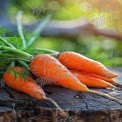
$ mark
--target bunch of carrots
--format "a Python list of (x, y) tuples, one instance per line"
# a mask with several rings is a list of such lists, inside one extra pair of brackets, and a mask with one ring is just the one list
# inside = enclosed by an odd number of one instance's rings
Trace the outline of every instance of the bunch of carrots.
[[(70, 89), (82, 92), (87, 92), (99, 95), (107, 98), (117, 102), (117, 103), (122, 104), (122, 101), (109, 95), (105, 93), (89, 89), (89, 87), (102, 88), (107, 88), (114, 89), (117, 87), (113, 84), (117, 84), (121, 85), (121, 84), (113, 79), (114, 78), (118, 75), (112, 72), (99, 62), (95, 61), (80, 54), (73, 52), (68, 51), (60, 53), (52, 50), (35, 48), (35, 49), (30, 48), (39, 33), (36, 30), (36, 36), (32, 37), (28, 42), (24, 38), (24, 33), (23, 35), (21, 24), (19, 19), (21, 18), (21, 12), (17, 17), (18, 27), (18, 31), (22, 41), (22, 47), (18, 49), (16, 46), (11, 43), (5, 38), (0, 36), (0, 40), (3, 44), (0, 48), (0, 60), (8, 63), (11, 66), (4, 72), (3, 73), (3, 78), (6, 84), (10, 87), (19, 91), (27, 94), (39, 100), (41, 100), (46, 99), (50, 101), (60, 110), (62, 115), (66, 115), (66, 114), (56, 103), (56, 102), (51, 99), (46, 97), (45, 93), (41, 87), (37, 83), (30, 74), (31, 73), (37, 77), (39, 79), (41, 79), (37, 81), (42, 83), (40, 84), (45, 84), (56, 85), (64, 87)], [(39, 32), (42, 28), (42, 23), (38, 28)], [(42, 78), (47, 80), (41, 80)], [(42, 53), (44, 54), (40, 54), (40, 52)], [(47, 22), (47, 17), (46, 20)], [(44, 24), (45, 20), (43, 23)]]
[[(93, 90), (91, 90), (87, 87), (105, 88), (109, 88), (114, 89), (117, 87), (111, 84), (113, 83), (116, 84), (121, 84), (113, 79), (113, 78), (117, 77), (117, 74), (113, 73), (102, 64), (96, 61), (90, 59), (80, 54), (73, 52), (66, 51), (59, 54), (55, 57), (48, 54), (41, 54), (33, 57), (31, 54), (31, 59), (28, 63), (29, 68), (27, 69), (17, 66), (9, 68), (4, 74), (3, 72), (3, 78), (6, 84), (11, 87), (17, 90), (25, 93), (28, 94), (33, 97), (40, 100), (45, 99), (50, 100), (52, 101), (51, 99), (47, 98), (43, 90), (34, 80), (28, 72), (27, 74), (27, 70), (29, 71), (38, 78), (40, 78), (39, 82), (44, 82), (45, 80), (41, 80), (41, 78), (46, 79), (46, 81), (47, 82), (42, 84), (58, 85), (74, 90), (82, 92), (87, 92), (99, 95), (115, 101), (119, 103), (120, 104), (122, 104), (122, 101), (107, 94)], [(21, 51), (21, 55), (22, 53), (27, 56), (24, 58), (30, 57), (30, 54), (29, 54), (25, 52)], [(53, 101), (56, 106), (62, 111), (60, 107)], [(15, 51), (18, 49), (13, 49), (10, 51)]]

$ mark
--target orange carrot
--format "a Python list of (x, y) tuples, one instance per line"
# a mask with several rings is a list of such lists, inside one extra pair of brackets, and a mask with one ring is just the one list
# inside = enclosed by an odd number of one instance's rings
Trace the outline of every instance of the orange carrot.
[(24, 93), (25, 93), (39, 100), (45, 99), (50, 101), (61, 111), (61, 115), (64, 116), (67, 114), (57, 105), (57, 103), (51, 99), (46, 97), (45, 93), (41, 87), (26, 73), (25, 69), (24, 69), (20, 67), (14, 67), (9, 69), (3, 74), (3, 78), (6, 84), (12, 88)]
[(89, 87), (103, 88), (114, 88), (116, 87), (111, 84), (103, 80), (89, 75), (78, 71), (75, 71), (71, 70), (72, 73), (84, 84)]
[[(89, 75), (93, 77), (98, 78), (111, 83), (114, 83), (114, 79), (110, 78), (108, 78), (95, 74), (87, 73), (87, 75)], [(84, 71), (84, 73), (85, 73), (85, 72)]]
[(111, 100), (118, 102), (120, 104), (122, 104), (122, 101), (113, 97), (112, 97), (109, 95), (101, 92), (93, 91), (95, 90), (90, 90), (87, 86), (80, 82), (81, 81), (77, 78), (65, 67), (56, 59), (53, 57), (47, 54), (41, 54), (43, 55), (39, 55), (33, 58), (29, 66), (30, 66), (30, 69), (32, 73), (39, 77), (43, 77), (47, 79), (50, 83), (51, 84), (57, 84), (70, 89), (82, 92), (88, 92), (99, 95), (103, 97), (105, 97)]
[(113, 83), (117, 85), (121, 85), (122, 87), (122, 84), (115, 80), (111, 78), (107, 78), (96, 74), (86, 73), (87, 72), (83, 72), (81, 73), (86, 74), (96, 78), (101, 79), (107, 82)]
[(54, 84), (58, 84), (64, 87), (69, 88), (74, 90), (78, 90), (87, 91), (88, 89), (85, 85), (80, 82), (69, 70), (65, 67), (55, 58), (47, 54), (41, 54), (43, 55), (39, 55), (33, 58), (30, 64), (30, 69), (33, 74), (39, 77), (43, 77), (47, 79), (48, 79), (49, 82)]
[(69, 69), (72, 70), (81, 71), (91, 73), (100, 75), (105, 77), (112, 78), (117, 76), (117, 74), (113, 73), (109, 70), (102, 64), (99, 62), (95, 61), (80, 54), (73, 52), (65, 51), (67, 52), (63, 52), (59, 55), (58, 55), (57, 59), (65, 66)]
[[(39, 86), (37, 84), (31, 77), (27, 76), (26, 77), (24, 82), (24, 78), (21, 76), (19, 76), (19, 73), (25, 72), (26, 71), (22, 68), (18, 67), (14, 67), (12, 68), (11, 68), (4, 73), (3, 78), (6, 84), (12, 88), (16, 89), (17, 90), (25, 93), (28, 94), (33, 97), (37, 99), (41, 99), (40, 100), (45, 98), (46, 97), (44, 92), (42, 88)], [(16, 74), (13, 74), (14, 73)], [(18, 77), (17, 75), (18, 74)]]

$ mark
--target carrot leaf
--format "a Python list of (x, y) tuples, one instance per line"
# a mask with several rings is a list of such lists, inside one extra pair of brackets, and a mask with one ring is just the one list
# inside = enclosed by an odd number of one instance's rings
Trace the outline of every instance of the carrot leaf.
[(28, 75), (29, 77), (29, 73), (28, 70), (18, 72), (13, 70), (8, 70), (7, 72), (16, 77), (15, 78), (17, 81), (18, 77), (20, 77), (24, 80), (22, 81), (26, 81), (27, 77)]
[(26, 40), (24, 36), (24, 34), (22, 28), (22, 22), (21, 21), (22, 17), (22, 13), (24, 12), (20, 11), (17, 13), (17, 15), (16, 20), (17, 18), (17, 26), (18, 32), (22, 41), (22, 45), (23, 43), (22, 47), (23, 48), (21, 49), (26, 48)]
[(40, 22), (38, 26), (32, 33), (32, 35), (27, 44), (27, 46), (31, 46), (35, 40), (39, 37), (42, 30), (48, 22), (50, 20), (51, 16), (52, 15), (49, 15), (47, 16)]
[(0, 40), (2, 40), (2, 42), (6, 44), (8, 46), (12, 48), (16, 48), (4, 38), (0, 36)]

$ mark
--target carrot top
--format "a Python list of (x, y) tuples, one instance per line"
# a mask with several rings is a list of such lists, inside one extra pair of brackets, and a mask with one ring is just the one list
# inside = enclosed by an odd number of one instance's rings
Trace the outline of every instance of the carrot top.
[(28, 76), (30, 76), (30, 74), (28, 70), (23, 68), (17, 67), (16, 68), (14, 67), (10, 68), (5, 72), (10, 74), (14, 76), (15, 76), (16, 80), (19, 76), (20, 77), (24, 80), (22, 81), (26, 81)]

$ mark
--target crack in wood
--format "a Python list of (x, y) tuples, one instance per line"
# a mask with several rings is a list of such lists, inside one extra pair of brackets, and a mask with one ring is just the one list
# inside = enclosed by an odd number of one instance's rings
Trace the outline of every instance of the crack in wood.
[[(79, 118), (75, 121), (77, 122), (81, 121), (82, 122), (117, 122), (121, 120), (122, 120), (122, 106), (113, 101), (107, 99), (93, 94), (87, 93), (83, 93), (67, 89), (62, 87), (46, 86), (45, 85), (44, 89), (47, 93), (47, 97), (49, 97), (53, 99), (58, 103), (60, 107), (66, 111), (67, 110), (71, 117), (69, 120), (69, 118), (65, 119), (68, 121), (66, 122), (72, 122), (70, 121), (72, 117), (75, 117), (77, 113)], [(6, 120), (0, 122), (8, 122), (8, 119), (6, 119), (6, 115), (10, 120), (12, 120), (12, 116), (14, 117), (14, 121), (11, 122), (20, 122), (44, 122), (48, 121), (56, 122), (55, 116), (56, 114), (55, 107), (50, 103), (46, 101), (38, 101), (29, 96), (5, 86), (5, 88), (0, 88), (0, 121), (3, 116)], [(119, 91), (115, 91), (114, 95), (111, 91), (112, 90), (100, 89), (95, 89), (95, 90), (110, 94), (115, 97), (122, 99), (122, 91), (117, 92)], [(12, 104), (15, 103), (16, 105), (14, 109), (13, 110)], [(47, 120), (49, 116), (50, 119), (51, 117), (51, 120)]]
[(108, 111), (108, 122), (112, 122), (111, 119), (111, 114), (109, 109)]
[(14, 99), (14, 95), (12, 95), (10, 91), (5, 87), (4, 88), (4, 89), (9, 95), (12, 99)]
[(88, 102), (83, 101), (87, 110), (89, 110), (87, 103)]
[(5, 83), (3, 79), (0, 79), (0, 88), (4, 88), (5, 87)]

